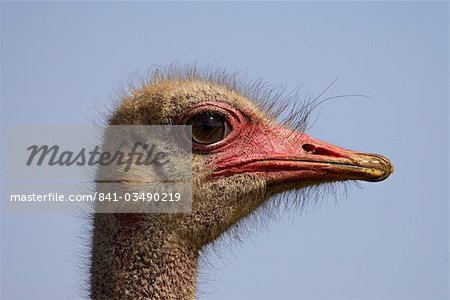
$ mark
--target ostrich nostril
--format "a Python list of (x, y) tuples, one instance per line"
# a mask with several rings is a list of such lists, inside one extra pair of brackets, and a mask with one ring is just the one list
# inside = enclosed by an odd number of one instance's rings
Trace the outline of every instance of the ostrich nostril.
[(316, 148), (314, 145), (310, 144), (303, 144), (302, 146), (303, 150), (304, 150), (309, 153), (314, 153), (314, 152)]
[(334, 151), (326, 149), (327, 148), (317, 147), (311, 144), (303, 144), (302, 147), (307, 153), (316, 155), (329, 156), (340, 157), (342, 156), (338, 153)]

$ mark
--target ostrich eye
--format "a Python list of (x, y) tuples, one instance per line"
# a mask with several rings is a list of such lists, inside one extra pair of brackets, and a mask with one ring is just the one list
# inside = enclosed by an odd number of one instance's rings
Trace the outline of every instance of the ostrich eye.
[(200, 144), (207, 145), (215, 143), (220, 141), (228, 135), (230, 131), (230, 126), (223, 115), (213, 112), (203, 112), (193, 116), (187, 120), (186, 125), (192, 125), (192, 136), (193, 142)]

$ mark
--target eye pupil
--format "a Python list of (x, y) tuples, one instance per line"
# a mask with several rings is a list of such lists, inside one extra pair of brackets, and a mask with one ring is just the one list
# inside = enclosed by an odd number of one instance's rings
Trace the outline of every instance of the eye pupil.
[(207, 145), (215, 143), (220, 141), (228, 135), (229, 131), (229, 126), (224, 117), (218, 113), (212, 112), (202, 112), (190, 118), (186, 123), (186, 125), (192, 125), (192, 136), (193, 142), (200, 144)]

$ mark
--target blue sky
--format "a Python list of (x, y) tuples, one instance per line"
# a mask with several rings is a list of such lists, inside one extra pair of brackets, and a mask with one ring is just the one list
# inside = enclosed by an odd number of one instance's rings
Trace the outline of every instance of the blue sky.
[[(3, 129), (17, 124), (89, 124), (100, 118), (99, 109), (107, 107), (136, 71), (144, 74), (153, 65), (166, 65), (171, 62), (211, 64), (246, 73), (250, 79), (261, 78), (272, 84), (285, 84), (289, 90), (301, 86), (301, 92), (319, 94), (336, 76), (340, 77), (326, 95), (363, 94), (370, 98), (349, 98), (326, 102), (321, 108), (318, 120), (308, 133), (314, 137), (350, 149), (383, 154), (391, 159), (396, 171), (385, 183), (360, 183), (361, 188), (351, 187), (346, 196), (328, 197), (302, 214), (291, 215), (269, 225), (269, 229), (255, 232), (251, 239), (209, 259), (219, 268), (202, 267), (203, 280), (200, 287), (202, 299), (259, 298), (399, 298), (444, 299), (449, 296), (448, 115), (448, 2), (229, 2), (225, 3), (95, 2), (1, 2), (1, 121)], [(86, 259), (89, 222), (75, 215), (11, 213), (1, 208), (1, 298), (83, 298), (83, 279), (87, 278)]]

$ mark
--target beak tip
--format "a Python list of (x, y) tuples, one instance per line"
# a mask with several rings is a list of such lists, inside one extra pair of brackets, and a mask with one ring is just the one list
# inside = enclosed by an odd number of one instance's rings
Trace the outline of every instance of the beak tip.
[(370, 174), (371, 174), (371, 178), (367, 181), (377, 182), (382, 181), (388, 178), (394, 171), (394, 167), (390, 160), (383, 156), (378, 154), (368, 153), (356, 153), (357, 158), (358, 156), (357, 165), (361, 167), (366, 167)]
[(387, 164), (387, 172), (386, 177), (388, 177), (392, 174), (394, 173), (394, 167), (390, 160), (384, 157), (383, 157)]
[(387, 165), (385, 168), (385, 170), (384, 175), (380, 178), (379, 182), (380, 181), (387, 179), (390, 175), (394, 173), (394, 167), (392, 163), (387, 158), (383, 157), (383, 159)]

